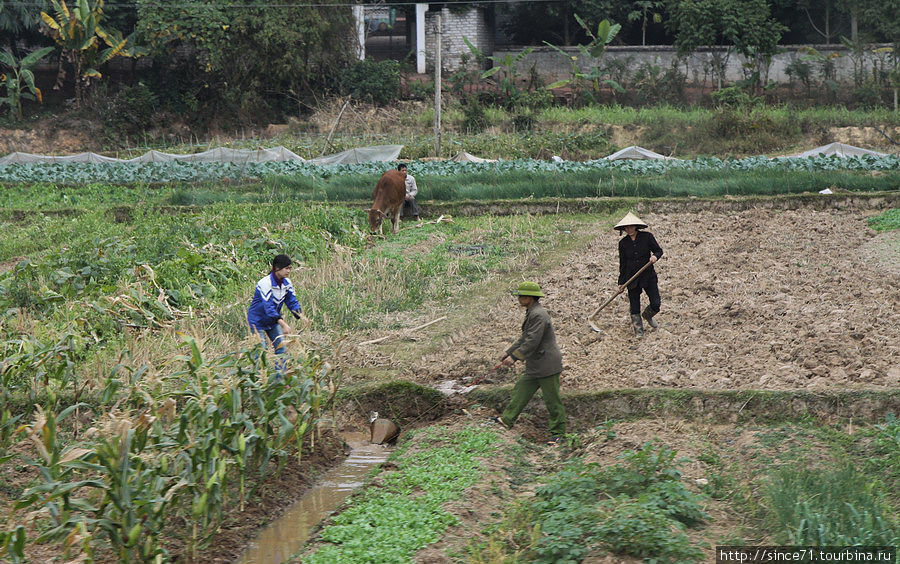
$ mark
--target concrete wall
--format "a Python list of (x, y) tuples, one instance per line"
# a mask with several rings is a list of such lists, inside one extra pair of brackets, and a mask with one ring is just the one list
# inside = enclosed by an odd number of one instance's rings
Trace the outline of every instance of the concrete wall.
[(442, 71), (456, 71), (461, 65), (462, 56), (472, 53), (463, 41), (463, 36), (467, 38), (474, 46), (486, 54), (491, 54), (493, 49), (493, 36), (487, 22), (484, 8), (471, 8), (461, 14), (446, 8), (426, 12), (426, 64), (429, 73), (434, 69), (436, 16), (439, 12), (442, 17)]
[[(716, 53), (725, 56), (725, 47), (702, 48), (684, 57), (679, 57), (674, 46), (615, 46), (608, 49), (600, 66), (614, 61), (625, 66), (630, 74), (645, 64), (657, 65), (665, 69), (676, 65), (691, 83), (712, 85), (717, 82), (712, 62)], [(569, 78), (570, 62), (558, 52), (548, 47), (538, 47), (518, 65), (520, 72), (525, 73), (534, 65), (541, 76), (551, 80)], [(815, 49), (825, 56), (833, 56), (830, 60), (835, 66), (836, 77), (839, 82), (853, 82), (854, 62), (850, 51), (842, 46), (830, 45), (812, 45)], [(780, 46), (781, 53), (774, 56), (768, 71), (768, 79), (781, 83), (788, 83), (790, 78), (786, 71), (787, 66), (795, 60), (806, 56), (803, 50), (806, 46)], [(874, 54), (871, 49), (890, 45), (872, 45), (858, 65), (866, 69), (870, 77), (873, 73), (873, 65), (880, 69), (886, 67), (891, 69), (890, 53)], [(745, 59), (736, 53), (730, 53), (725, 72), (726, 80), (730, 82), (743, 79)], [(580, 56), (578, 62), (582, 70), (587, 71), (595, 65), (593, 59), (582, 60)], [(521, 48), (494, 51), (494, 55), (500, 57), (521, 52)], [(822, 77), (818, 64), (811, 62), (813, 79), (818, 82)], [(576, 46), (562, 49), (573, 56), (581, 54)]]

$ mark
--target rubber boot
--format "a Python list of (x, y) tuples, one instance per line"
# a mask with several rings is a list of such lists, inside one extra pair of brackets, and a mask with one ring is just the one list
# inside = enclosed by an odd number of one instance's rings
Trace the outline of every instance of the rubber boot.
[(641, 316), (638, 314), (632, 314), (631, 317), (632, 325), (635, 335), (642, 336), (644, 332), (643, 327)]
[(649, 305), (644, 308), (641, 317), (646, 320), (650, 327), (654, 329), (658, 327), (658, 322), (654, 321), (653, 318), (658, 312), (654, 312)]

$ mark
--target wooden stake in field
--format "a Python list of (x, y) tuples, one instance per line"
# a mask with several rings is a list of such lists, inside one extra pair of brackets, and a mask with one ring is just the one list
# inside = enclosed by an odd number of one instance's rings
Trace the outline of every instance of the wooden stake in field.
[(434, 78), (435, 82), (434, 89), (435, 93), (434, 104), (435, 108), (434, 125), (434, 144), (435, 156), (439, 157), (441, 153), (441, 84), (442, 50), (442, 18), (440, 14), (436, 14), (436, 37)]

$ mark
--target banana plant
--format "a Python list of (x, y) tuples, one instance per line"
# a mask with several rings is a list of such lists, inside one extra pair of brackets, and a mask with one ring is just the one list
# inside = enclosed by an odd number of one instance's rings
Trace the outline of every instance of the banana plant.
[(481, 73), (481, 79), (488, 78), (498, 73), (502, 73), (498, 84), (502, 92), (511, 101), (518, 92), (515, 84), (518, 63), (530, 54), (535, 48), (530, 47), (521, 51), (517, 55), (508, 54), (502, 57), (498, 56), (486, 56), (465, 38), (464, 39), (465, 43), (478, 61), (489, 60), (493, 62), (493, 67)]
[[(70, 9), (64, 0), (51, 0), (55, 15), (42, 11), (41, 18), (50, 30), (50, 35), (62, 49), (56, 83), (53, 89), (59, 89), (65, 79), (64, 58), (74, 66), (75, 80), (76, 104), (80, 107), (84, 99), (84, 91), (90, 80), (102, 78), (98, 68), (116, 56), (139, 56), (143, 52), (128, 48), (130, 38), (123, 38), (121, 33), (112, 29), (106, 30), (102, 24), (104, 17), (103, 0), (75, 0), (74, 6)], [(108, 47), (104, 50), (101, 43)]]
[(22, 107), (22, 99), (42, 102), (42, 92), (35, 84), (35, 79), (31, 67), (55, 49), (51, 47), (46, 47), (37, 50), (16, 61), (13, 55), (6, 51), (0, 51), (0, 63), (9, 69), (0, 76), (0, 81), (6, 86), (6, 96), (0, 99), (0, 107), (4, 104), (9, 106), (10, 117), (21, 120), (23, 116)]
[[(571, 78), (558, 81), (548, 85), (547, 89), (559, 88), (573, 84), (579, 85), (582, 81), (590, 82), (595, 92), (599, 91), (601, 86), (607, 86), (618, 92), (624, 92), (623, 88), (616, 81), (604, 78), (605, 74), (599, 64), (608, 46), (615, 38), (621, 28), (621, 24), (615, 24), (605, 19), (599, 22), (595, 31), (579, 16), (575, 14), (575, 19), (591, 39), (589, 45), (578, 45), (580, 55), (570, 55), (558, 47), (545, 42), (549, 46), (556, 50), (569, 60)], [(593, 66), (589, 72), (582, 71), (579, 60), (593, 61)]]

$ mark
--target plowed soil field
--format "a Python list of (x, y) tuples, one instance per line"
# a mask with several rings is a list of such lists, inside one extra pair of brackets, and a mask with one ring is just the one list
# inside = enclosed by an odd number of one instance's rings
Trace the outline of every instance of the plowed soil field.
[[(658, 328), (637, 339), (628, 324), (628, 303), (624, 293), (598, 315), (597, 322), (604, 332), (591, 332), (585, 317), (616, 290), (618, 233), (600, 226), (597, 237), (542, 274), (518, 276), (537, 279), (547, 296), (542, 300), (551, 314), (564, 358), (564, 388), (570, 390), (653, 387), (720, 389), (879, 389), (900, 387), (900, 277), (895, 264), (900, 256), (900, 245), (895, 234), (879, 235), (866, 227), (865, 214), (855, 211), (775, 211), (758, 209), (729, 214), (705, 212), (642, 216), (666, 253), (657, 266), (663, 303)], [(486, 373), (518, 335), (524, 314), (512, 297), (502, 294), (467, 320), (446, 348), (420, 357), (401, 371), (412, 372), (417, 380), (468, 379)], [(515, 373), (499, 375), (498, 383), (513, 381)]]

